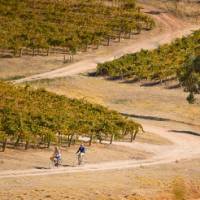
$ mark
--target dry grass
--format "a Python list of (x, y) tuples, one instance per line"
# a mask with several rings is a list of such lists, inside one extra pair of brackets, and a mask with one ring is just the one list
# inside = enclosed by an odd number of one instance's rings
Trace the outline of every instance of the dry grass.
[(102, 172), (79, 173), (75, 174), (67, 174), (36, 177), (23, 177), (15, 179), (12, 178), (8, 179), (1, 179), (0, 184), (0, 200), (14, 200), (18, 199), (31, 200), (33, 199), (38, 200), (51, 200), (62, 199), (79, 200), (83, 199), (90, 200), (162, 200), (178, 200), (176, 197), (177, 191), (186, 200), (197, 200), (200, 196), (200, 177), (199, 168), (200, 160), (193, 160), (189, 161), (183, 161), (178, 163), (174, 163), (166, 165), (160, 165), (151, 167), (123, 170), (118, 170)]
[(157, 0), (150, 0), (152, 1), (146, 0), (140, 0), (141, 3), (143, 4), (143, 3), (155, 6), (158, 8), (165, 10), (165, 11), (174, 13), (176, 16), (189, 20), (193, 22), (199, 22), (200, 20), (200, 4), (197, 0), (185, 1), (187, 0), (182, 0), (178, 3), (176, 3), (176, 1)]
[[(168, 140), (168, 139), (158, 135), (158, 134), (153, 133), (149, 132), (145, 132), (143, 133), (141, 132), (137, 134), (137, 138), (136, 136), (135, 142), (144, 143), (156, 145), (172, 145), (173, 143), (172, 141)], [(123, 142), (130, 142), (130, 137), (126, 137), (120, 140)]]
[(50, 91), (65, 95), (69, 97), (76, 98), (84, 98), (89, 101), (102, 104), (123, 113), (135, 114), (141, 119), (144, 115), (148, 118), (155, 117), (154, 121), (164, 120), (169, 121), (176, 121), (183, 122), (179, 124), (185, 124), (189, 123), (194, 124), (200, 124), (200, 108), (199, 104), (200, 100), (197, 95), (197, 103), (192, 105), (188, 104), (186, 100), (187, 93), (183, 92), (182, 88), (174, 89), (166, 89), (165, 86), (142, 87), (138, 84), (126, 84), (116, 81), (107, 81), (103, 79), (98, 78), (94, 78), (75, 76), (77, 77), (71, 77), (52, 80), (45, 80), (32, 83), (34, 87), (43, 87)]
[(7, 80), (12, 80), (22, 78), (26, 76), (31, 76), (29, 75), (41, 73), (59, 68), (66, 66), (67, 65), (63, 63), (63, 56), (58, 55), (56, 56), (47, 56), (49, 57), (43, 56), (45, 57), (37, 56), (32, 57), (30, 56), (26, 56), (19, 58), (1, 58), (0, 61), (0, 79)]
[(171, 141), (167, 140), (167, 139), (160, 136), (156, 134), (148, 132), (146, 132), (144, 133), (138, 134), (136, 138), (136, 141), (144, 143), (146, 143), (160, 145), (171, 145), (172, 143)]

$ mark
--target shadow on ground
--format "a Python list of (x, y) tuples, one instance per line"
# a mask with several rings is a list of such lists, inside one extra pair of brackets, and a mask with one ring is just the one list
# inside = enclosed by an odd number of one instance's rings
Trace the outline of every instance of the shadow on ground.
[(163, 13), (168, 13), (166, 11), (156, 10), (152, 10), (150, 11), (145, 12), (143, 13), (154, 15), (159, 15)]
[(51, 168), (43, 167), (39, 167), (37, 166), (33, 168), (37, 169), (41, 169), (39, 170), (45, 169), (49, 169)]
[[(47, 167), (36, 166), (33, 168), (41, 170), (45, 169), (49, 169), (51, 168)], [(70, 165), (64, 164), (65, 165), (61, 165), (61, 167), (74, 167), (74, 165)]]
[(171, 119), (158, 117), (154, 116), (142, 115), (131, 114), (125, 113), (120, 113), (123, 115), (128, 117), (132, 117), (137, 118), (149, 120), (160, 121), (171, 121)]
[(178, 120), (170, 119), (171, 118), (166, 118), (154, 116), (144, 115), (140, 115), (125, 113), (119, 113), (127, 117), (131, 117), (141, 119), (156, 121), (170, 122), (174, 122), (187, 125), (198, 126), (199, 128), (199, 125), (191, 123)]
[(200, 133), (195, 132), (191, 131), (177, 130), (171, 130), (168, 132), (172, 132), (184, 134), (190, 134), (196, 136), (200, 136)]

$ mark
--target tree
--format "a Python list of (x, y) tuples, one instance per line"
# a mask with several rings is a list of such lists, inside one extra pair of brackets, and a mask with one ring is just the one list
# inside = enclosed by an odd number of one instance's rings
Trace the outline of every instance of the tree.
[(134, 0), (124, 0), (122, 1), (123, 5), (122, 3), (124, 9), (135, 9), (136, 5), (136, 1)]
[[(94, 139), (109, 139), (111, 144), (114, 139), (122, 138), (124, 136), (123, 132), (127, 119), (118, 113), (99, 105), (89, 103), (83, 99), (81, 100), (71, 99), (48, 92), (43, 89), (39, 89), (35, 90), (27, 86), (23, 87), (17, 86), (2, 82), (0, 82), (0, 142), (3, 143), (3, 150), (5, 150), (7, 141), (11, 142), (15, 146), (23, 145), (27, 149), (32, 145), (40, 147), (41, 146), (49, 148), (51, 144), (62, 145), (62, 137), (70, 147), (80, 136), (85, 136), (90, 138), (90, 146)], [(130, 128), (133, 132), (139, 128), (139, 124)]]
[(200, 46), (195, 48), (195, 55), (192, 56), (188, 58), (188, 59), (182, 68), (179, 73), (179, 80), (181, 84), (189, 94), (187, 98), (188, 102), (190, 103), (194, 103), (195, 100), (194, 95), (200, 92)]
[(200, 55), (197, 55), (197, 52), (196, 55), (189, 57), (183, 67), (180, 71), (178, 75), (179, 76), (179, 80), (181, 84), (185, 89), (186, 92), (189, 92), (189, 94), (187, 98), (187, 101), (190, 103), (194, 103), (195, 100), (194, 95), (194, 94), (198, 94), (200, 91)]

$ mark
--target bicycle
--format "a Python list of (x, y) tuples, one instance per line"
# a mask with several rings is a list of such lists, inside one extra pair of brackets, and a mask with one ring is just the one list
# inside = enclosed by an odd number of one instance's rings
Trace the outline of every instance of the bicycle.
[(84, 153), (78, 153), (78, 165), (82, 165), (84, 160)]

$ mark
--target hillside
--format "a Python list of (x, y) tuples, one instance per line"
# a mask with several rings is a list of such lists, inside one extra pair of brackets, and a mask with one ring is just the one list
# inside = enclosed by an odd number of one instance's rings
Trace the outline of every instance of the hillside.
[(18, 146), (20, 142), (25, 142), (25, 148), (27, 149), (30, 144), (35, 145), (45, 145), (50, 146), (51, 142), (62, 145), (62, 136), (64, 136), (63, 143), (71, 145), (72, 140), (78, 139), (79, 136), (86, 136), (90, 137), (90, 144), (94, 138), (101, 140), (109, 138), (112, 142), (114, 135), (116, 139), (124, 137), (126, 135), (130, 134), (132, 138), (142, 127), (138, 124), (130, 120), (127, 120), (115, 111), (111, 111), (104, 107), (99, 105), (90, 104), (83, 100), (79, 100), (71, 99), (48, 92), (42, 89), (34, 90), (28, 87), (18, 87), (1, 82), (0, 83), (0, 138), (3, 143), (3, 151), (7, 142), (7, 141), (11, 142), (16, 146)]
[(73, 0), (67, 1), (63, 0), (59, 1), (39, 0), (24, 0), (20, 1), (16, 0), (2, 0), (0, 3), (0, 48), (3, 55), (9, 53), (15, 56), (27, 54), (32, 55), (47, 55), (53, 52), (69, 54), (76, 54), (77, 51), (83, 50), (87, 50), (89, 46), (97, 47), (102, 44), (105, 44), (109, 45), (111, 39), (121, 39), (121, 37), (129, 37), (133, 34), (139, 33), (143, 30), (150, 30), (155, 26), (154, 21), (148, 16), (143, 14), (133, 0), (131, 3), (128, 1), (118, 1), (118, 3), (108, 3), (108, 1), (89, 0)]
[(181, 68), (189, 57), (194, 53), (196, 47), (200, 45), (200, 29), (192, 34), (186, 37), (181, 38), (176, 40), (170, 44), (161, 45), (160, 47), (154, 50), (142, 50), (136, 53), (125, 55), (118, 59), (100, 64), (98, 64), (97, 68), (96, 75), (107, 76), (112, 79), (125, 79), (142, 80), (140, 79), (155, 80), (162, 81), (168, 78), (175, 77), (177, 76), (177, 72), (181, 70)]
[(200, 86), (200, 25), (198, 21), (200, 10), (198, 0), (57, 0), (0, 0), (0, 163), (0, 200), (141, 200), (200, 200)]
[[(197, 24), (195, 25), (182, 20), (169, 13), (163, 12), (151, 7), (146, 6), (143, 10), (144, 12), (153, 17), (154, 21), (156, 22), (156, 26), (153, 30), (149, 31), (144, 31), (128, 40), (122, 40), (119, 44), (119, 42), (112, 41), (111, 46), (102, 46), (97, 50), (90, 49), (86, 52), (81, 52), (76, 55), (73, 63), (67, 63), (63, 62), (63, 55), (45, 56), (38, 56), (28, 57), (24, 56), (20, 58), (5, 58), (1, 60), (0, 65), (0, 78), (6, 80), (15, 80), (15, 83), (37, 80), (46, 79), (52, 79), (58, 77), (73, 76), (82, 73), (87, 73), (88, 71), (95, 70), (98, 63), (103, 63), (120, 57), (123, 55), (140, 51), (142, 49), (154, 49), (163, 44), (169, 43), (176, 39), (176, 38), (180, 38), (189, 34), (194, 30), (198, 30), (200, 28)], [(151, 14), (149, 13), (160, 12), (159, 14)]]

